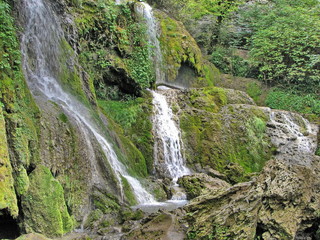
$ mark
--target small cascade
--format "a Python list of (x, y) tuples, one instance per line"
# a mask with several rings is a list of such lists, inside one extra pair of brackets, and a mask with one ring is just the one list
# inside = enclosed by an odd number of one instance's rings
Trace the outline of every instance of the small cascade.
[(165, 96), (158, 92), (152, 91), (153, 99), (154, 110), (155, 114), (153, 120), (154, 127), (154, 131), (156, 135), (155, 154), (155, 164), (158, 171), (162, 176), (171, 178), (173, 185), (173, 190), (174, 194), (172, 199), (177, 200), (186, 199), (186, 198), (182, 191), (178, 187), (177, 183), (177, 179), (185, 175), (189, 175), (191, 172), (186, 166), (181, 150), (181, 133), (174, 120), (174, 116), (172, 110), (169, 106)]
[[(108, 142), (104, 136), (100, 134), (100, 130), (89, 109), (87, 108), (73, 96), (62, 89), (57, 79), (57, 75), (60, 68), (59, 64), (60, 52), (60, 48), (62, 41), (66, 41), (58, 19), (51, 8), (41, 0), (22, 0), (24, 13), (27, 20), (24, 33), (21, 42), (21, 49), (23, 57), (23, 66), (28, 84), (31, 91), (35, 97), (44, 98), (53, 101), (58, 104), (70, 115), (76, 120), (86, 136), (88, 131), (92, 133), (100, 145), (110, 164), (120, 185), (121, 194), (123, 197), (123, 190), (121, 178), (123, 177), (127, 179), (133, 190), (139, 203), (143, 203), (154, 202), (154, 198), (143, 188), (138, 180), (130, 176), (127, 171), (125, 166), (119, 161), (116, 154), (113, 149), (112, 145)], [(88, 147), (92, 147), (89, 143)]]
[(317, 134), (318, 130), (317, 126), (310, 124), (308, 121), (298, 114), (292, 112), (288, 112), (279, 110), (270, 110), (270, 119), (268, 123), (268, 132), (271, 137), (271, 141), (277, 148), (277, 158), (283, 159), (289, 161), (293, 164), (310, 165), (311, 163), (311, 155), (314, 155), (317, 148)]
[(159, 83), (164, 83), (165, 81), (165, 76), (164, 71), (162, 54), (159, 39), (158, 41), (159, 33), (159, 27), (157, 22), (154, 16), (152, 8), (150, 5), (144, 2), (139, 2), (135, 4), (135, 10), (139, 15), (143, 17), (147, 26), (147, 29), (148, 41), (150, 45), (149, 52), (150, 50), (150, 57), (154, 64), (156, 78), (156, 82)]

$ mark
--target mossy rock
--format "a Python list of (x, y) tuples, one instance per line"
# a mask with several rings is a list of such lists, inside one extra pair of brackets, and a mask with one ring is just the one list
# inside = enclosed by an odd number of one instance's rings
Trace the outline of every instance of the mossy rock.
[(22, 198), (22, 208), (25, 216), (24, 225), (27, 232), (38, 232), (50, 237), (59, 236), (72, 230), (73, 226), (73, 222), (68, 212), (65, 202), (63, 189), (59, 182), (54, 179), (49, 169), (42, 165), (38, 165), (34, 171), (29, 175), (30, 183), (28, 191)]
[(202, 55), (201, 51), (196, 42), (187, 31), (181, 22), (176, 21), (163, 12), (159, 11), (155, 11), (155, 15), (159, 22), (161, 31), (160, 40), (161, 49), (163, 54), (163, 59), (165, 67), (166, 83), (174, 85), (181, 85), (184, 87), (191, 87), (212, 86), (215, 81), (220, 78), (219, 70), (215, 68), (215, 66), (206, 61)]

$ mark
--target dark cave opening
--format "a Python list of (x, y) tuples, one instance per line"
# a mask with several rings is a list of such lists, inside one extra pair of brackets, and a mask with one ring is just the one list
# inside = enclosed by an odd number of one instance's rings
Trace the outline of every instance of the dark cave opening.
[(0, 210), (0, 239), (15, 239), (20, 236), (20, 232), (18, 224), (16, 220), (9, 215), (5, 210), (5, 212), (1, 212)]

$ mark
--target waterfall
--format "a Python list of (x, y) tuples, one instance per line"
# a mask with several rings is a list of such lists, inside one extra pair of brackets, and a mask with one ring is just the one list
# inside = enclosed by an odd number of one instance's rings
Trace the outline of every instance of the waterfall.
[[(181, 152), (181, 133), (174, 120), (174, 116), (171, 109), (166, 101), (166, 97), (158, 92), (152, 91), (154, 110), (155, 114), (153, 120), (153, 126), (156, 137), (155, 150), (155, 154), (154, 161), (159, 173), (163, 176), (171, 178), (175, 192), (172, 199), (176, 200), (181, 199), (186, 199), (184, 193), (178, 189), (177, 181), (179, 177), (190, 174), (190, 170), (186, 167), (184, 159)], [(165, 79), (163, 62), (161, 49), (159, 39), (158, 41), (159, 33), (159, 27), (153, 13), (152, 7), (144, 2), (135, 3), (135, 11), (141, 16), (142, 16), (147, 26), (148, 41), (150, 45), (149, 52), (150, 50), (150, 58), (154, 64), (156, 79), (156, 84), (165, 83)], [(161, 149), (159, 152), (157, 148)]]
[(66, 41), (58, 19), (48, 4), (45, 4), (43, 0), (23, 0), (23, 6), (21, 10), (23, 10), (27, 21), (21, 41), (21, 49), (23, 57), (23, 67), (29, 88), (35, 97), (44, 97), (49, 100), (53, 101), (58, 104), (75, 119), (82, 128), (85, 136), (87, 131), (91, 132), (100, 145), (110, 164), (120, 185), (121, 193), (123, 197), (123, 190), (121, 177), (126, 178), (131, 186), (139, 203), (143, 203), (154, 202), (154, 198), (143, 188), (138, 180), (130, 176), (127, 171), (125, 166), (119, 161), (114, 151), (112, 146), (100, 132), (100, 130), (89, 109), (87, 108), (73, 96), (64, 90), (60, 85), (57, 79), (57, 73), (60, 68), (59, 62), (60, 54), (60, 48), (62, 41)]
[[(154, 127), (154, 131), (156, 135), (155, 156), (155, 164), (158, 168), (162, 175), (166, 177), (172, 178), (173, 185), (176, 187), (178, 178), (191, 173), (191, 172), (186, 166), (185, 161), (182, 154), (181, 143), (181, 133), (174, 120), (174, 116), (172, 110), (169, 106), (165, 96), (158, 92), (152, 91), (153, 99), (154, 110), (155, 114), (153, 120)], [(180, 198), (174, 195), (173, 198)], [(157, 149), (161, 149), (160, 151)]]
[(147, 26), (147, 30), (148, 42), (150, 46), (149, 49), (150, 54), (150, 58), (154, 64), (156, 78), (156, 82), (159, 83), (164, 83), (165, 81), (163, 62), (162, 54), (159, 39), (158, 41), (159, 33), (159, 27), (153, 13), (152, 7), (148, 4), (144, 2), (139, 2), (135, 4), (135, 10), (144, 20)]

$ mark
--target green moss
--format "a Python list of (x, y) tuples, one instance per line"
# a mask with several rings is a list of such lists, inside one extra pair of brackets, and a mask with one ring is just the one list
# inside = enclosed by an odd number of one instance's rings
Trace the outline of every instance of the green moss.
[(0, 1), (0, 15), (1, 21), (0, 28), (1, 32), (0, 49), (0, 101), (2, 102), (7, 131), (7, 136), (10, 150), (10, 160), (14, 163), (13, 166), (20, 166), (21, 163), (27, 168), (31, 163), (35, 163), (39, 161), (38, 141), (39, 127), (39, 111), (29, 91), (22, 74), (21, 67), (21, 56), (18, 39), (17, 39), (12, 17), (10, 16), (11, 12), (9, 5), (5, 1)]
[(190, 91), (190, 96), (189, 94), (190, 101), (193, 107), (205, 110), (211, 112), (218, 112), (222, 106), (223, 106), (227, 104), (227, 98), (226, 93), (223, 88), (211, 87), (210, 88), (196, 89)]
[(21, 196), (25, 194), (28, 190), (30, 183), (27, 173), (26, 169), (22, 166), (20, 166), (16, 172), (15, 181), (15, 190), (16, 188), (17, 195)]
[(12, 168), (10, 163), (8, 150), (7, 141), (5, 130), (5, 124), (1, 107), (0, 108), (0, 211), (3, 209), (8, 209), (9, 213), (14, 217), (18, 217), (18, 210), (17, 201), (14, 188), (14, 182), (12, 174)]
[[(70, 63), (74, 62), (75, 54), (74, 50), (71, 47), (66, 40), (61, 40), (60, 47), (60, 52), (59, 61), (60, 65), (59, 74), (59, 79), (64, 87), (72, 92), (73, 95), (85, 102), (87, 102), (88, 101), (86, 95), (84, 91), (85, 88), (82, 81), (80, 77), (80, 73), (74, 64), (71, 69), (70, 67)], [(94, 95), (94, 91), (92, 94)]]
[(97, 221), (99, 221), (103, 216), (103, 212), (99, 209), (95, 209), (97, 210), (92, 211), (89, 215), (84, 225), (85, 228), (93, 229)]
[(34, 171), (29, 175), (30, 183), (28, 191), (22, 198), (22, 206), (25, 216), (24, 222), (27, 232), (37, 232), (42, 233), (48, 236), (60, 236), (67, 232), (71, 231), (73, 226), (73, 222), (67, 210), (65, 202), (63, 189), (59, 182), (54, 179), (49, 169), (39, 164)]
[(59, 118), (62, 122), (67, 123), (68, 122), (68, 118), (64, 113), (60, 113), (59, 116)]
[(202, 184), (200, 179), (195, 177), (194, 178), (187, 180), (180, 178), (178, 182), (179, 185), (183, 187), (186, 191), (188, 198), (188, 199), (192, 199), (196, 197), (200, 196), (201, 193), (203, 188), (205, 188), (203, 184)]

